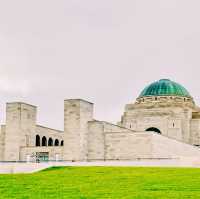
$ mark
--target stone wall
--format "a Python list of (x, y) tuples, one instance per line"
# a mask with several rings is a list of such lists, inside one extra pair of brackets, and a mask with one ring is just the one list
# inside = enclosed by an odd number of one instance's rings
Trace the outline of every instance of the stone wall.
[(30, 157), (31, 157), (30, 159), (31, 161), (35, 161), (35, 154), (38, 152), (45, 152), (49, 153), (49, 161), (55, 161), (56, 159), (59, 160), (63, 160), (63, 148), (65, 147), (21, 147), (20, 150), (20, 160), (23, 161), (27, 161), (27, 158)]
[(92, 121), (88, 122), (88, 151), (87, 158), (89, 161), (96, 160), (105, 160), (105, 147), (106, 149), (105, 137), (106, 133), (113, 132), (113, 133), (126, 132), (133, 132), (133, 131), (107, 122), (99, 121)]
[(200, 148), (196, 147), (186, 143), (180, 142), (176, 140), (166, 137), (152, 133), (152, 153), (154, 158), (165, 158), (184, 157), (200, 157)]
[(193, 145), (199, 145), (200, 147), (200, 119), (193, 119), (191, 120), (190, 133), (190, 143)]
[(103, 122), (95, 121), (91, 121), (89, 122), (88, 123), (88, 148), (87, 159), (90, 160), (104, 160), (105, 152), (105, 140), (104, 127)]
[(5, 144), (5, 125), (1, 125), (0, 132), (0, 161), (3, 161), (4, 160), (4, 156)]
[(152, 157), (151, 153), (152, 149), (151, 139), (152, 135), (148, 132), (144, 133), (140, 132), (138, 133), (128, 132), (118, 133), (114, 132), (116, 133), (106, 133), (105, 144), (106, 142), (105, 155), (105, 159), (108, 160), (133, 160), (137, 158), (150, 158)]
[(105, 153), (106, 160), (132, 160), (140, 158), (142, 159), (145, 158), (154, 158), (158, 159), (169, 158), (192, 157), (196, 156), (200, 156), (200, 149), (191, 145), (160, 135), (153, 132), (136, 132), (134, 133), (125, 132), (121, 133), (107, 133), (105, 139), (106, 146)]

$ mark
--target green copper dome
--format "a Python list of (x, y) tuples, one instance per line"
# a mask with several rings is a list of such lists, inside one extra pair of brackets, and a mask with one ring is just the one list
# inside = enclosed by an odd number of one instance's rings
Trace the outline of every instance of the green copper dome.
[(142, 92), (139, 97), (152, 96), (178, 96), (187, 97), (191, 97), (189, 93), (184, 87), (179, 84), (168, 79), (162, 79), (160, 80), (155, 82), (147, 86)]

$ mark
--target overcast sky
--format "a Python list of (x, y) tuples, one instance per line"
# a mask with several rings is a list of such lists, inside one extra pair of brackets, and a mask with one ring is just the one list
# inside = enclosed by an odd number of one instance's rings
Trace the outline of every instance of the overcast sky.
[(198, 104), (200, 104), (200, 0), (195, 0), (65, 0), (0, 0), (0, 108), (1, 122), (5, 123), (5, 102), (22, 101), (38, 106), (38, 123), (63, 130), (63, 100), (69, 98), (82, 98), (95, 103), (95, 118), (112, 122), (120, 120), (125, 105), (135, 100), (146, 85), (161, 78), (169, 78), (185, 86)]

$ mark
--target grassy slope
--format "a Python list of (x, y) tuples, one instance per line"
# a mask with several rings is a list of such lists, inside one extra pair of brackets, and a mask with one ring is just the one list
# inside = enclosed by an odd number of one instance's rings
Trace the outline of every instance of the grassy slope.
[(150, 168), (120, 167), (66, 167), (64, 168), (53, 168), (38, 173), (32, 174), (4, 175), (0, 175), (0, 199), (15, 199), (13, 198), (22, 199), (60, 199), (64, 198), (75, 199), (92, 199), (101, 198), (124, 199), (133, 199), (135, 198), (140, 199), (144, 198), (153, 199), (159, 198), (160, 199), (165, 198), (174, 199), (178, 198), (182, 199), (189, 198), (200, 198), (200, 169), (174, 168)]

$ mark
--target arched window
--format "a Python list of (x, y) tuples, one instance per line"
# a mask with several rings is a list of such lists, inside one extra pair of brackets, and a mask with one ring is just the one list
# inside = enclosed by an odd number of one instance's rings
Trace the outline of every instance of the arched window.
[(55, 141), (55, 146), (59, 146), (59, 140), (57, 138)]
[(48, 146), (53, 146), (53, 139), (51, 138), (49, 138), (48, 142)]
[(40, 146), (40, 136), (38, 135), (36, 135), (36, 140), (35, 144), (36, 146)]
[(145, 130), (148, 131), (153, 131), (159, 134), (161, 134), (161, 132), (158, 128), (152, 127)]
[(47, 146), (47, 140), (45, 136), (43, 136), (42, 139), (42, 146)]
[(61, 146), (64, 146), (64, 141), (62, 139), (61, 144)]

